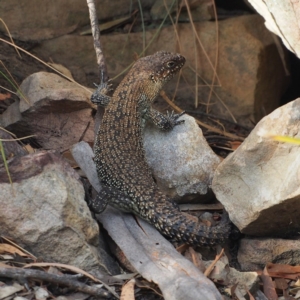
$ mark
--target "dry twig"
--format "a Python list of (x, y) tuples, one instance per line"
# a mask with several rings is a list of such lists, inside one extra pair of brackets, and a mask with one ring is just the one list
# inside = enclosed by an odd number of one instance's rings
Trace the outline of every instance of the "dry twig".
[(47, 273), (43, 271), (37, 270), (28, 269), (8, 268), (0, 267), (0, 277), (6, 277), (16, 279), (22, 282), (24, 279), (28, 279), (40, 281), (43, 280), (52, 283), (63, 285), (81, 292), (96, 296), (108, 298), (112, 296), (110, 293), (101, 289), (97, 287), (89, 286), (80, 282), (73, 280), (68, 276), (52, 274)]

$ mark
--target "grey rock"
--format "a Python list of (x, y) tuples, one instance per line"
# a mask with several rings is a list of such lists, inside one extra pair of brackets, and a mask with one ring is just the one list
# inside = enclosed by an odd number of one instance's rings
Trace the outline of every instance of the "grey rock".
[(20, 137), (28, 135), (34, 135), (37, 142), (45, 149), (59, 150), (61, 152), (66, 150), (81, 139), (92, 143), (94, 138), (92, 112), (92, 105), (89, 100), (91, 92), (53, 73), (39, 72), (31, 75), (24, 80), (20, 87), (22, 94), (20, 102), (16, 102), (7, 109), (0, 117), (0, 122), (1, 126), (5, 127)]
[(266, 264), (270, 262), (272, 263), (292, 265), (300, 265), (300, 240), (277, 239), (257, 238), (249, 239), (251, 238), (245, 238), (240, 241), (238, 256), (238, 260), (243, 271), (250, 271), (263, 270)]
[(248, 0), (248, 1), (258, 13), (264, 17), (265, 21), (265, 26), (272, 32), (279, 36), (284, 44), (290, 51), (295, 53), (300, 58), (299, 36), (298, 21), (300, 16), (299, 14), (299, 10), (295, 8), (295, 3), (291, 1), (278, 1), (275, 6), (273, 0)]
[(299, 174), (300, 163), (299, 146), (275, 141), (270, 138), (272, 134), (296, 137), (300, 137), (300, 98), (279, 108), (261, 120), (247, 138), (234, 153), (228, 156), (217, 168), (213, 182), (212, 188), (218, 199), (226, 208), (232, 221), (243, 232), (250, 235), (285, 237), (298, 232), (300, 228), (300, 208), (299, 203), (300, 197)]
[(36, 300), (45, 300), (50, 296), (48, 292), (48, 291), (43, 288), (39, 287), (35, 287), (34, 289), (34, 293)]
[[(152, 19), (156, 20), (160, 20), (164, 19), (167, 14), (171, 14), (175, 17), (178, 17), (180, 21), (190, 21), (190, 17), (185, 9), (185, 3), (182, 3), (182, 8), (180, 12), (179, 16), (178, 15), (178, 7), (177, 3), (172, 0), (167, 0), (163, 1), (159, 0), (156, 0), (153, 5), (150, 12)], [(209, 0), (202, 0), (200, 1), (188, 2), (189, 7), (192, 17), (193, 22), (212, 20), (213, 12), (212, 2)], [(166, 6), (168, 9), (167, 11)]]
[[(218, 21), (219, 31), (219, 43), (216, 43), (216, 33), (215, 22), (195, 22), (194, 25), (200, 39), (210, 58), (210, 63), (204, 52), (199, 50), (196, 61), (194, 48), (195, 42), (190, 24), (178, 24), (176, 36), (173, 26), (163, 27), (153, 43), (149, 47), (146, 54), (151, 54), (159, 50), (178, 52), (178, 43), (182, 46), (180, 50), (181, 54), (186, 57), (187, 61), (182, 73), (184, 77), (180, 82), (178, 87), (174, 84), (166, 85), (165, 90), (172, 94), (177, 88), (177, 99), (195, 99), (195, 91), (195, 72), (196, 68), (198, 76), (198, 97), (204, 105), (210, 98), (209, 107), (211, 113), (232, 119), (229, 112), (242, 124), (253, 127), (251, 120), (259, 121), (263, 116), (278, 107), (280, 99), (288, 84), (288, 70), (285, 66), (285, 51), (281, 48), (282, 55), (279, 55), (278, 49), (273, 36), (264, 26), (263, 19), (257, 15), (249, 15)], [(95, 64), (94, 49), (90, 37), (71, 35), (67, 35), (41, 43), (33, 51), (40, 57), (47, 59), (51, 57), (57, 62), (65, 65), (71, 69), (80, 67), (87, 74), (98, 74), (98, 70)], [(110, 77), (118, 75), (134, 61), (134, 53), (141, 53), (143, 49), (143, 34), (148, 45), (158, 30), (126, 34), (102, 35), (101, 39)], [(219, 53), (218, 58), (217, 75), (219, 79), (215, 81), (212, 95), (209, 86), (214, 75), (213, 66), (215, 59), (215, 53)], [(119, 52), (120, 45), (126, 45), (126, 51)], [(120, 76), (114, 84), (121, 80)]]
[(0, 202), (1, 208), (0, 213), (1, 233), (14, 239), (15, 242), (45, 261), (69, 264), (88, 270), (95, 268), (107, 272), (116, 273), (118, 268), (106, 252), (100, 256), (97, 250), (99, 243), (99, 230), (97, 222), (93, 219), (84, 199), (84, 190), (77, 174), (64, 160), (52, 152), (42, 152), (15, 158), (10, 161), (8, 166), (13, 182), (13, 186), (9, 183), (5, 168), (0, 168)]
[[(6, 131), (0, 128), (0, 139), (2, 139), (2, 145), (6, 161), (13, 157), (18, 156), (22, 156), (28, 153), (26, 151), (17, 141), (14, 141), (14, 138)], [(0, 155), (0, 164), (4, 162), (2, 155)]]
[(174, 127), (172, 131), (166, 132), (161, 131), (152, 124), (148, 123), (144, 131), (144, 145), (147, 161), (151, 168), (158, 184), (162, 191), (172, 198), (178, 197), (203, 195), (207, 194), (213, 178), (214, 172), (220, 161), (218, 157), (209, 146), (204, 138), (201, 130), (192, 116), (184, 115), (179, 119), (186, 121), (182, 124)]
[[(77, 29), (90, 23), (88, 9), (86, 1), (76, 0), (67, 0), (63, 1), (57, 0), (41, 5), (39, 0), (1, 0), (0, 9), (2, 13), (2, 17), (14, 38), (26, 41), (39, 41), (56, 37), (72, 32)], [(95, 1), (95, 6), (100, 20), (105, 20), (125, 14), (128, 14), (139, 7), (137, 0), (131, 1), (123, 0), (103, 0), (101, 1)], [(140, 4), (144, 7), (152, 6), (153, 0), (145, 0)], [(3, 24), (0, 24), (0, 31), (7, 33)]]

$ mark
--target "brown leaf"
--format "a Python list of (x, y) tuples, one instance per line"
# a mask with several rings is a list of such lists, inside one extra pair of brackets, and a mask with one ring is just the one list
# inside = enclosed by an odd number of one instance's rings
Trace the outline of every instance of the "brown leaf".
[(291, 274), (296, 273), (300, 273), (300, 266), (292, 266), (284, 264), (279, 264), (267, 263), (266, 267), (267, 267), (268, 272), (284, 273)]
[(285, 279), (283, 278), (275, 278), (275, 287), (278, 289), (282, 290), (286, 290), (288, 287), (288, 285)]
[(201, 272), (205, 272), (205, 266), (203, 262), (199, 257), (199, 254), (191, 247), (190, 246), (188, 250), (194, 264)]
[(249, 296), (249, 300), (255, 300), (255, 299), (248, 289), (247, 288), (246, 286), (244, 287), (247, 292), (248, 296)]
[(12, 96), (10, 95), (12, 94), (8, 93), (3, 94), (5, 93), (0, 93), (0, 101), (3, 101), (10, 98)]
[(134, 294), (134, 290), (135, 280), (134, 278), (130, 280), (124, 285), (123, 285), (120, 297), (120, 300), (133, 300), (135, 299)]
[(237, 283), (231, 287), (230, 290), (231, 295), (232, 299), (237, 300), (239, 299), (236, 294), (235, 291), (238, 285), (238, 283)]
[(240, 146), (242, 142), (238, 141), (230, 141), (229, 143), (231, 144), (231, 148), (234, 150), (235, 150)]
[(147, 281), (148, 280), (142, 279), (136, 279), (136, 286), (140, 288), (144, 288), (152, 290), (152, 291), (161, 297), (163, 297), (162, 293), (161, 292), (155, 283)]
[(0, 244), (0, 253), (9, 253), (13, 254), (17, 253), (19, 255), (24, 257), (28, 257), (28, 254), (27, 254), (23, 252), (17, 248), (11, 245), (5, 243), (1, 243), (3, 244)]
[(265, 267), (261, 276), (261, 278), (263, 282), (263, 290), (266, 297), (270, 300), (277, 300), (278, 298), (278, 296), (275, 290), (275, 288), (272, 280), (268, 273), (267, 268), (268, 267)]

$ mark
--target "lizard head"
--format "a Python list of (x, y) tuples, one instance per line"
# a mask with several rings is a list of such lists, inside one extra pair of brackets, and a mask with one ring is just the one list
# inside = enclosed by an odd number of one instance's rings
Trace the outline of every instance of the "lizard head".
[(154, 82), (160, 81), (163, 83), (167, 82), (171, 79), (180, 71), (183, 66), (185, 62), (185, 58), (179, 54), (172, 53), (168, 52), (160, 51), (151, 56), (148, 56), (152, 63), (152, 70), (150, 75), (150, 79)]
[[(150, 101), (154, 99), (157, 95), (165, 83), (172, 79), (179, 72), (183, 66), (185, 62), (185, 58), (179, 54), (161, 51), (152, 55), (144, 57), (138, 60), (134, 65), (132, 69), (136, 82), (144, 82), (143, 87), (143, 91), (147, 96)], [(149, 84), (149, 78), (152, 83), (153, 84)]]
[(162, 85), (172, 79), (174, 75), (178, 73), (183, 66), (185, 62), (185, 58), (179, 54), (162, 51), (159, 51), (152, 55), (144, 57), (138, 60), (134, 65), (133, 70), (139, 72), (139, 79), (143, 80), (144, 79), (149, 79), (155, 83), (161, 83)]

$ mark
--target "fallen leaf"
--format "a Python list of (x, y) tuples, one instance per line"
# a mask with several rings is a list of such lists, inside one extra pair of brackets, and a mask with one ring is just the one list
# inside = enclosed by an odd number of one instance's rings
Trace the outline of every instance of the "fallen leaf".
[(231, 145), (231, 147), (234, 151), (235, 150), (240, 146), (242, 142), (238, 141), (229, 141)]
[(11, 96), (11, 94), (9, 93), (0, 93), (0, 101), (3, 101), (10, 98)]
[(123, 285), (120, 297), (120, 300), (133, 300), (135, 299), (134, 294), (134, 290), (135, 280), (134, 278), (130, 280), (124, 285)]
[(21, 256), (26, 257), (29, 255), (23, 252), (17, 248), (11, 245), (5, 243), (1, 243), (3, 244), (0, 244), (0, 253), (9, 253), (14, 254), (16, 253)]
[(275, 289), (272, 279), (269, 275), (267, 269), (267, 267), (265, 267), (261, 276), (261, 278), (263, 282), (263, 290), (266, 297), (270, 300), (277, 300), (278, 298), (278, 296)]
[(248, 289), (246, 288), (248, 287), (244, 286), (245, 290), (246, 290), (249, 297), (249, 300), (255, 300), (255, 299)]
[(288, 287), (288, 285), (285, 279), (283, 278), (275, 278), (275, 287), (278, 289), (282, 290), (286, 290)]
[(14, 285), (9, 285), (1, 286), (0, 289), (0, 299), (2, 299), (14, 294), (19, 291), (23, 290), (23, 286), (22, 286), (17, 283), (12, 284)]
[(296, 273), (300, 273), (300, 266), (292, 266), (284, 264), (279, 264), (267, 263), (266, 267), (268, 271), (268, 272), (285, 273), (291, 274)]

